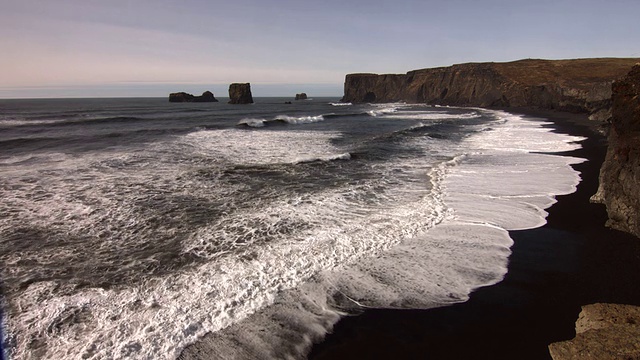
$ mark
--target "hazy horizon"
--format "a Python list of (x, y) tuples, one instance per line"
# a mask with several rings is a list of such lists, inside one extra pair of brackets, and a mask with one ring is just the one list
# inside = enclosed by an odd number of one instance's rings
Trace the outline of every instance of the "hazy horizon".
[(116, 0), (111, 2), (70, 0), (51, 2), (39, 0), (5, 3), (0, 18), (0, 51), (0, 98), (65, 97), (155, 97), (178, 91), (197, 93), (210, 90), (217, 96), (227, 95), (228, 83), (250, 82), (255, 96), (290, 96), (302, 91), (312, 96), (341, 96), (345, 74), (357, 72), (404, 73), (410, 70), (471, 62), (502, 62), (530, 58), (559, 59), (605, 57), (640, 57), (640, 23), (634, 18), (640, 11), (640, 2), (628, 0), (604, 2), (592, 0), (538, 1), (500, 0), (476, 1), (454, 0), (445, 2), (408, 0), (396, 2), (366, 1), (304, 3), (299, 1), (268, 2), (253, 0), (240, 0), (232, 3), (197, 0), (130, 1)]
[[(113, 98), (146, 97), (151, 98), (168, 97), (169, 93), (180, 92), (185, 92), (200, 96), (205, 91), (211, 91), (216, 98), (227, 98), (229, 84), (213, 84), (209, 85), (193, 84), (182, 84), (126, 85), (110, 85), (87, 87), (78, 86), (60, 87), (25, 88), (11, 91), (0, 88), (0, 99), (35, 99), (58, 98)], [(310, 97), (343, 97), (342, 83), (339, 90), (334, 90), (335, 86), (312, 84), (307, 85), (275, 84), (251, 84), (253, 97), (289, 97), (294, 98), (297, 93), (305, 92)]]

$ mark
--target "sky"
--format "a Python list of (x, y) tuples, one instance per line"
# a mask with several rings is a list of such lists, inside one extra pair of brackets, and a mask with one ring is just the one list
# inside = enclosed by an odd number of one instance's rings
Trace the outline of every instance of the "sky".
[(185, 91), (199, 94), (208, 89), (218, 96), (226, 97), (229, 83), (250, 81), (254, 96), (289, 96), (303, 91), (312, 96), (342, 96), (345, 75), (353, 72), (402, 73), (416, 69), (470, 62), (509, 61), (527, 58), (560, 59), (594, 57), (640, 57), (640, 0), (634, 0), (365, 0), (270, 1), (262, 0), (0, 0), (0, 98), (167, 96), (168, 92)]

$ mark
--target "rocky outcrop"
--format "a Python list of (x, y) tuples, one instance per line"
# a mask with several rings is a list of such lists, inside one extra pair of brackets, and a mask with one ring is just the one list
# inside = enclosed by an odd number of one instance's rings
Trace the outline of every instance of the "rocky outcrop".
[(296, 100), (307, 100), (308, 98), (307, 94), (305, 93), (298, 93), (300, 94), (296, 94), (295, 99)]
[(250, 83), (232, 83), (229, 87), (229, 104), (249, 104), (253, 103), (252, 93), (251, 92)]
[(621, 359), (640, 359), (640, 307), (628, 305), (608, 304), (599, 304), (584, 305), (576, 323), (576, 337), (572, 340), (550, 344), (549, 349), (551, 355), (554, 360), (577, 360), (592, 359), (596, 360)]
[(627, 76), (612, 85), (612, 122), (608, 138), (609, 144), (606, 157), (601, 169), (599, 191), (591, 200), (605, 204), (609, 217), (608, 226), (640, 236), (640, 64), (634, 66)]
[(343, 102), (361, 103), (366, 102), (391, 102), (404, 101), (410, 103), (422, 103), (446, 105), (492, 107), (527, 107), (589, 113), (600, 119), (608, 117), (607, 112), (611, 104), (611, 85), (614, 80), (624, 76), (639, 59), (606, 59), (538, 60), (531, 59), (505, 63), (472, 63), (411, 71), (405, 74), (348, 74), (345, 80)]
[(169, 96), (169, 101), (172, 102), (218, 102), (213, 93), (209, 91), (205, 91), (201, 96), (195, 96), (191, 94), (185, 92), (171, 93)]

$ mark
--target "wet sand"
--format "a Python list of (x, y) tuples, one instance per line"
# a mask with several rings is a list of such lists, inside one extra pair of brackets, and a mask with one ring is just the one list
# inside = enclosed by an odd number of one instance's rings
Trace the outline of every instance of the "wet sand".
[(346, 317), (339, 321), (323, 342), (315, 345), (309, 355), (309, 359), (550, 359), (547, 346), (552, 342), (570, 339), (575, 335), (574, 324), (582, 305), (598, 302), (607, 302), (640, 305), (640, 247), (640, 238), (604, 227), (607, 217), (604, 205), (590, 203), (589, 198), (597, 191), (599, 170), (606, 152), (606, 138), (598, 132), (599, 123), (586, 120), (587, 116), (547, 111), (510, 111), (549, 119), (557, 132), (587, 137), (582, 143), (583, 148), (566, 154), (589, 160), (573, 167), (581, 173), (582, 180), (575, 193), (557, 197), (558, 202), (548, 209), (547, 225), (537, 229), (509, 232), (514, 242), (507, 276), (498, 284), (476, 290), (467, 302), (448, 307), (426, 310), (367, 310), (362, 315)]

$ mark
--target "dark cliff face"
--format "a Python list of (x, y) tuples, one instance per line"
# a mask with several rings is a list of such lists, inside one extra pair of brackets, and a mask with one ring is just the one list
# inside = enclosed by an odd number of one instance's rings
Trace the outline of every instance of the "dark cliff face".
[(229, 104), (249, 104), (253, 103), (252, 93), (251, 92), (250, 83), (232, 83), (229, 87), (229, 97), (230, 99)]
[(462, 106), (499, 107), (530, 107), (596, 114), (599, 119), (607, 119), (611, 95), (611, 82), (625, 75), (638, 59), (577, 59), (575, 60), (523, 60), (507, 63), (475, 63), (455, 65), (447, 67), (417, 70), (402, 74), (350, 74), (346, 76), (343, 101), (356, 103), (369, 102), (390, 102), (403, 101), (407, 102)]
[(640, 237), (640, 64), (637, 64), (626, 77), (614, 83), (612, 87), (612, 124), (609, 134), (609, 145), (606, 158), (601, 169), (599, 191), (592, 199), (606, 205), (609, 218), (608, 225), (614, 228), (631, 233)]

